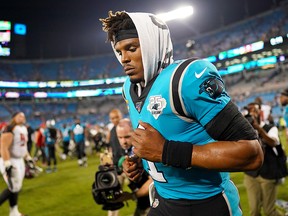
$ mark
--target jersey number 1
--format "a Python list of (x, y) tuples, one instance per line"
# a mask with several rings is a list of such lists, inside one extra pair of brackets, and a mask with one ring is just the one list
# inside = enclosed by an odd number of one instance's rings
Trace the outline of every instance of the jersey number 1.
[(164, 177), (163, 173), (158, 171), (154, 163), (149, 161), (147, 161), (149, 168), (149, 173), (151, 177), (155, 180), (159, 182), (167, 182), (165, 178)]

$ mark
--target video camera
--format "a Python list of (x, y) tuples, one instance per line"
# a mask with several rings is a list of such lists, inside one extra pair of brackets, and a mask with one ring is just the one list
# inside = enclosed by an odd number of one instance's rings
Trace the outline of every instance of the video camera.
[(94, 200), (97, 204), (99, 204), (103, 205), (102, 209), (105, 210), (116, 210), (121, 208), (125, 205), (124, 204), (123, 202), (112, 202), (118, 199), (119, 198), (123, 192), (122, 191), (121, 186), (119, 182), (117, 177), (118, 175), (116, 169), (113, 165), (112, 157), (110, 153), (106, 149), (103, 154), (100, 154), (100, 160), (101, 164), (100, 164), (98, 169), (99, 169), (95, 174), (95, 182), (93, 182), (92, 187), (92, 193)]

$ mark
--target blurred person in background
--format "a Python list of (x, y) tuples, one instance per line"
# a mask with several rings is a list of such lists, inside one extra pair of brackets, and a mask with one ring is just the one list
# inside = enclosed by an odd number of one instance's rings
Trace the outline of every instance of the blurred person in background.
[(271, 114), (272, 109), (270, 105), (264, 104), (262, 98), (260, 97), (256, 97), (254, 101), (255, 103), (259, 104), (260, 108), (260, 113), (261, 121), (268, 122), (270, 121), (268, 120), (272, 117)]
[(75, 144), (76, 148), (77, 155), (78, 159), (78, 165), (81, 167), (85, 167), (89, 164), (87, 164), (87, 159), (85, 149), (85, 141), (88, 132), (85, 125), (81, 123), (81, 121), (79, 117), (75, 117), (74, 119), (74, 123), (71, 128), (70, 132), (71, 138)]
[(69, 152), (70, 135), (70, 129), (71, 128), (67, 127), (67, 124), (63, 124), (62, 127), (59, 132), (60, 132), (60, 137), (62, 140), (63, 153), (61, 154), (61, 158), (62, 160), (66, 160), (67, 157)]
[(41, 157), (42, 165), (46, 165), (47, 155), (46, 157), (45, 144), (45, 140), (44, 131), (46, 127), (47, 126), (43, 123), (42, 123), (39, 128), (38, 127), (35, 131), (35, 147), (34, 157), (34, 161), (38, 161)]
[(9, 200), (10, 211), (9, 216), (22, 216), (18, 209), (18, 195), (22, 187), (23, 180), (25, 175), (25, 165), (24, 158), (31, 166), (34, 166), (34, 163), (27, 149), (28, 133), (27, 129), (25, 125), (26, 121), (25, 114), (22, 112), (17, 112), (12, 115), (11, 123), (6, 127), (1, 135), (0, 162), (0, 170), (6, 183), (8, 188), (3, 191), (0, 195), (0, 206), (7, 200)]
[[(122, 118), (122, 112), (118, 109), (112, 109), (109, 113), (109, 119), (112, 124), (113, 124), (107, 135), (107, 141), (110, 153), (111, 151), (112, 153), (113, 165), (117, 171), (118, 177), (119, 182), (121, 186), (123, 186), (125, 178), (126, 178), (124, 172), (123, 174), (121, 168), (119, 168), (118, 163), (118, 162), (123, 155), (124, 157), (124, 151), (121, 146), (118, 139), (116, 131), (116, 128)], [(108, 216), (118, 216), (119, 212), (119, 210), (111, 211), (110, 209), (108, 212)]]
[(122, 112), (118, 109), (112, 109), (109, 113), (109, 117), (110, 121), (113, 125), (107, 136), (107, 139), (108, 145), (111, 151), (112, 151), (113, 161), (114, 166), (118, 169), (118, 162), (120, 158), (124, 155), (124, 152), (119, 142), (116, 131), (116, 128), (119, 122), (122, 118)]
[[(46, 128), (44, 132), (45, 140), (45, 145), (47, 149), (47, 164), (46, 173), (50, 173), (53, 171), (57, 171), (57, 167), (56, 148), (57, 134), (57, 130), (54, 126), (55, 124), (54, 120), (48, 120), (46, 123)], [(53, 159), (53, 164), (54, 166), (52, 171), (51, 167), (51, 162)]]
[(280, 104), (284, 107), (288, 105), (288, 88), (286, 89), (285, 89), (281, 92), (280, 97)]
[(288, 146), (288, 105), (287, 107), (288, 103), (288, 88), (285, 89), (281, 92), (279, 100), (280, 100), (280, 104), (283, 108), (284, 109), (283, 112), (283, 117), (285, 121), (286, 129), (286, 143)]
[(274, 154), (278, 155), (281, 153), (277, 151), (276, 146), (281, 145), (278, 132), (278, 128), (273, 124), (268, 123), (263, 121), (261, 117), (261, 109), (259, 104), (254, 102), (247, 105), (248, 115), (247, 113), (246, 117), (257, 132), (260, 138), (264, 151), (264, 162), (261, 168), (255, 171), (249, 171), (245, 172), (244, 179), (244, 184), (247, 190), (248, 200), (250, 211), (250, 216), (257, 216), (261, 215), (261, 210), (263, 207), (263, 211), (266, 216), (279, 216), (283, 215), (277, 211), (275, 204), (277, 196), (277, 188), (278, 184), (282, 182), (285, 176), (278, 176), (278, 173), (275, 173), (275, 171), (281, 168), (273, 163), (272, 159), (275, 158)]
[(106, 145), (106, 138), (105, 136), (103, 127), (101, 125), (97, 125), (97, 124), (93, 126), (90, 130), (90, 135), (92, 140), (94, 144), (94, 148), (92, 148), (96, 150), (96, 152), (100, 152), (102, 147), (105, 147)]
[(33, 146), (33, 138), (34, 130), (31, 126), (30, 124), (26, 124), (27, 130), (28, 132), (28, 136), (27, 147), (29, 154), (31, 154), (31, 150)]

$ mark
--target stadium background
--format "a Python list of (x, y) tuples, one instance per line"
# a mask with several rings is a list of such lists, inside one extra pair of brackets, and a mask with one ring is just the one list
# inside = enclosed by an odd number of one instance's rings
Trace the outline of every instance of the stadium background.
[[(1, 2), (0, 11), (0, 20), (5, 21), (0, 24), (0, 99), (0, 121), (3, 125), (9, 120), (12, 113), (20, 110), (25, 112), (29, 124), (35, 129), (50, 119), (54, 119), (58, 128), (64, 123), (71, 124), (76, 115), (91, 128), (98, 126), (103, 127), (109, 123), (108, 113), (112, 108), (119, 107), (126, 116), (127, 110), (121, 95), (121, 86), (124, 80), (122, 68), (113, 55), (110, 45), (105, 43), (106, 37), (105, 33), (101, 31), (101, 25), (98, 19), (106, 16), (108, 10), (142, 11), (156, 13), (168, 11), (180, 5), (193, 5), (195, 12), (189, 19), (168, 22), (174, 44), (174, 59), (193, 57), (205, 58), (214, 63), (222, 75), (229, 93), (240, 109), (259, 96), (272, 107), (272, 116), (280, 128), (281, 117), (287, 120), (287, 112), (278, 103), (279, 93), (283, 88), (287, 88), (288, 75), (287, 71), (288, 43), (288, 1), (264, 0), (222, 0), (182, 1), (178, 2), (172, 1), (112, 1), (100, 2), (85, 0), (80, 2), (75, 0), (35, 2), (31, 0), (25, 1), (13, 1)], [(91, 150), (90, 160), (95, 165), (84, 170), (75, 169), (72, 161), (63, 161), (63, 172), (56, 173), (58, 182), (72, 174), (66, 171), (70, 169), (76, 172), (76, 176), (81, 175), (87, 179), (77, 183), (85, 185), (89, 188), (99, 161), (97, 154)], [(33, 191), (33, 184), (37, 189), (42, 182), (47, 182), (48, 177), (44, 174), (25, 183), (20, 200), (20, 207), (24, 208), (28, 201), (29, 191)], [(76, 196), (87, 196), (89, 208), (95, 208), (95, 214), (88, 213), (85, 215), (100, 215), (100, 207), (96, 206), (91, 199), (90, 191), (80, 192)], [(45, 209), (46, 213), (34, 215), (62, 215), (55, 213), (50, 213), (45, 201), (39, 206), (34, 204), (33, 208)], [(67, 215), (79, 215), (84, 205), (79, 204), (79, 208), (73, 206)], [(42, 199), (47, 198), (44, 194), (49, 190), (45, 185), (41, 185)], [(62, 196), (61, 203), (69, 202), (71, 195)], [(281, 198), (288, 200), (288, 195), (280, 191)], [(56, 194), (64, 189), (54, 188)], [(241, 173), (237, 178), (241, 186)], [(69, 184), (73, 185), (73, 180), (69, 176)], [(287, 142), (283, 131), (283, 143)], [(0, 213), (6, 209), (1, 206)], [(287, 183), (282, 187), (287, 189)]]

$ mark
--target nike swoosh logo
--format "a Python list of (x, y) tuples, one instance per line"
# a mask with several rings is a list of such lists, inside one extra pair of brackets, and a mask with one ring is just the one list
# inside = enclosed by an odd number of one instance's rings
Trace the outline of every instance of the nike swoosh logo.
[(195, 71), (195, 77), (198, 79), (204, 74), (207, 68), (206, 66), (200, 73), (196, 73)]

